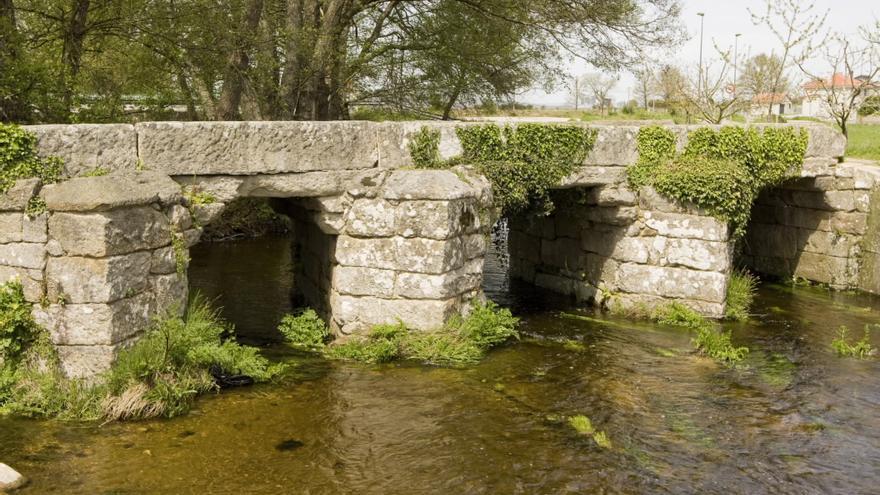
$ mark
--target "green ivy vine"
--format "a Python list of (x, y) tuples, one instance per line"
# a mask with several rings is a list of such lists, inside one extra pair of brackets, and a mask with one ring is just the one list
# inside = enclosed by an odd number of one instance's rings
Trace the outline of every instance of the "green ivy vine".
[(17, 125), (0, 123), (0, 194), (5, 193), (18, 179), (29, 178), (39, 178), (45, 183), (52, 183), (60, 180), (63, 169), (63, 161), (57, 157), (41, 158), (37, 155), (36, 149), (37, 141), (36, 136)]
[(701, 128), (691, 132), (686, 146), (679, 154), (676, 150), (676, 137), (670, 129), (657, 126), (641, 128), (637, 140), (639, 160), (627, 169), (629, 185), (635, 190), (645, 186), (652, 186), (661, 194), (681, 201), (694, 203), (716, 217), (730, 223), (737, 238), (743, 235), (750, 217), (753, 202), (762, 189), (777, 185), (790, 175), (799, 171), (805, 156), (808, 139), (806, 129), (767, 127), (762, 130), (754, 127), (727, 126), (719, 129)]
[(441, 160), (439, 153), (440, 132), (424, 126), (414, 137), (409, 148), (415, 166), (419, 168), (444, 168), (464, 163), (476, 166), (491, 182), (496, 205), (500, 208), (503, 215), (509, 215), (531, 210), (546, 214), (552, 211), (553, 207), (549, 192), (583, 163), (595, 142), (597, 131), (586, 127), (571, 125), (554, 125), (529, 123), (502, 127), (492, 124), (457, 127), (456, 132), (463, 149), (462, 155), (445, 161)]

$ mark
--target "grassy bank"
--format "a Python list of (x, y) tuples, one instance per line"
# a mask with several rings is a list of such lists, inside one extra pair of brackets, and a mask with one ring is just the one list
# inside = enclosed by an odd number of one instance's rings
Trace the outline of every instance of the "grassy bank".
[(849, 137), (846, 150), (847, 157), (875, 160), (880, 161), (880, 125), (860, 124), (853, 124), (848, 127)]

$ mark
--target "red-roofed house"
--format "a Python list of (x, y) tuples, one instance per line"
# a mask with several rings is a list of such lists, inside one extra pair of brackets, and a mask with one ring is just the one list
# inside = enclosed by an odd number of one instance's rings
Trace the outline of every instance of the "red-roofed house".
[[(829, 102), (841, 102), (849, 99), (851, 92), (857, 88), (862, 89), (865, 93), (858, 98), (863, 102), (866, 97), (877, 93), (878, 88), (876, 83), (866, 87), (866, 78), (858, 77), (852, 77), (839, 73), (834, 73), (830, 79), (815, 79), (803, 84), (804, 96), (801, 115), (825, 119), (832, 118), (829, 108)], [(857, 102), (854, 110), (857, 112), (861, 102)]]
[(749, 114), (753, 116), (759, 116), (766, 115), (768, 111), (768, 107), (772, 104), (771, 114), (780, 116), (792, 113), (792, 108), (793, 102), (786, 93), (758, 93), (751, 98), (749, 109)]

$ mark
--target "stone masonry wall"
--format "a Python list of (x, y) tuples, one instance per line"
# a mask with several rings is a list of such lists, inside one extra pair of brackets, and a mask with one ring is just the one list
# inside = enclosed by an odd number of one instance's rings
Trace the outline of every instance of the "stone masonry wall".
[[(22, 282), (27, 300), (33, 303), (35, 320), (47, 330), (58, 351), (64, 371), (72, 376), (91, 376), (109, 366), (119, 349), (144, 331), (154, 316), (172, 307), (183, 309), (186, 299), (185, 244), (180, 245), (184, 256), (179, 270), (171, 237), (179, 236), (180, 244), (193, 236), (190, 214), (183, 206), (179, 186), (166, 176), (153, 173), (74, 179), (60, 184), (41, 187), (37, 180), (19, 181), (2, 200), (3, 239), (7, 242), (0, 247), (0, 276), (3, 282), (16, 278)], [(27, 201), (39, 193), (49, 210), (34, 217), (23, 212)]]
[(732, 246), (727, 225), (691, 206), (675, 204), (663, 198), (648, 187), (636, 193), (621, 185), (558, 192), (555, 199), (556, 211), (548, 218), (518, 218), (511, 222), (508, 244), (511, 258), (511, 276), (560, 293), (573, 295), (579, 301), (601, 304), (618, 309), (649, 310), (656, 306), (676, 301), (709, 316), (718, 317), (723, 315)]
[(810, 176), (788, 181), (783, 186), (764, 192), (756, 202), (744, 244), (741, 262), (757, 272), (785, 278), (797, 277), (825, 284), (838, 289), (859, 289), (880, 294), (880, 264), (878, 260), (878, 203), (874, 202), (880, 182), (880, 167), (870, 162), (849, 161), (813, 167), (804, 172)]

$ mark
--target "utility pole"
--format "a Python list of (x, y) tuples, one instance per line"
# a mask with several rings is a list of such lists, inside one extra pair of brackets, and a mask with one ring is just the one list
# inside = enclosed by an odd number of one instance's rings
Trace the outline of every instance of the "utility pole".
[(704, 20), (705, 12), (698, 12), (697, 14), (700, 18), (700, 35), (699, 58), (698, 88), (698, 97), (702, 97), (703, 77), (703, 66), (702, 62), (703, 54), (703, 42), (704, 24)]

